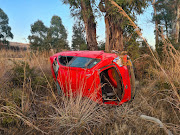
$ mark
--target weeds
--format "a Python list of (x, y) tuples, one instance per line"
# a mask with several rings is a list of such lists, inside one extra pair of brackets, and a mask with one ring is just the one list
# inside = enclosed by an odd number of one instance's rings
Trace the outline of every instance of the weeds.
[[(175, 134), (180, 134), (180, 112), (179, 114), (180, 104), (174, 93), (171, 86), (164, 75), (159, 68), (155, 67), (152, 60), (149, 61), (153, 64), (149, 65), (149, 70), (146, 70), (146, 77), (143, 72), (141, 73), (144, 77), (140, 78), (140, 85), (138, 88), (136, 97), (134, 101), (130, 103), (126, 103), (118, 107), (112, 106), (105, 106), (99, 105), (89, 99), (81, 97), (81, 94), (75, 98), (72, 96), (65, 96), (64, 94), (58, 96), (52, 77), (48, 60), (49, 58), (48, 54), (38, 54), (26, 53), (24, 58), (20, 60), (18, 59), (14, 62), (5, 60), (6, 56), (1, 59), (1, 69), (7, 72), (1, 72), (0, 85), (1, 94), (0, 97), (0, 111), (1, 133), (4, 134), (10, 134), (14, 133), (23, 134), (27, 133), (30, 134), (165, 134), (164, 130), (154, 123), (144, 120), (139, 117), (142, 114), (155, 117), (161, 120), (165, 126)], [(172, 79), (172, 81), (177, 89), (179, 88), (179, 76), (176, 72), (179, 70), (178, 66), (179, 56), (169, 56), (167, 61), (162, 62), (162, 65), (168, 74)], [(11, 51), (9, 57), (14, 56)], [(10, 65), (10, 67), (6, 68), (5, 64)], [(171, 58), (174, 59), (173, 64), (172, 63)], [(6, 130), (7, 128), (12, 130)], [(26, 58), (28, 55), (29, 59)], [(138, 64), (138, 59), (136, 61)], [(170, 54), (174, 55), (174, 53)]]
[[(163, 38), (162, 37), (164, 45), (163, 52), (164, 56), (161, 62), (159, 62), (153, 51), (151, 51), (155, 59), (152, 59), (150, 56), (146, 55), (135, 60), (136, 64), (137, 73), (139, 81), (139, 85), (137, 88), (137, 95), (133, 102), (124, 104), (120, 106), (107, 106), (99, 105), (89, 99), (81, 97), (81, 93), (74, 98), (70, 93), (70, 97), (63, 94), (58, 96), (55, 85), (51, 75), (49, 58), (50, 54), (47, 52), (28, 52), (30, 51), (16, 52), (10, 51), (6, 52), (0, 49), (0, 133), (3, 134), (78, 134), (135, 134), (157, 134), (162, 135), (167, 133), (156, 124), (140, 118), (141, 114), (157, 118), (162, 121), (164, 126), (176, 135), (180, 134), (180, 104), (179, 100), (180, 88), (180, 54), (170, 43), (167, 39)], [(133, 22), (134, 28), (138, 29)]]

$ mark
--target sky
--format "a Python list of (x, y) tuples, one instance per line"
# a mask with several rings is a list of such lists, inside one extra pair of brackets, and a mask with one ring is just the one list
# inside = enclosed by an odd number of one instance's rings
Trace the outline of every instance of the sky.
[[(70, 14), (70, 10), (68, 5), (64, 5), (61, 0), (0, 0), (0, 8), (8, 15), (9, 19), (9, 25), (12, 29), (12, 33), (14, 34), (14, 39), (9, 41), (27, 43), (29, 42), (27, 38), (31, 33), (30, 30), (31, 30), (31, 26), (34, 22), (41, 19), (48, 28), (50, 25), (50, 21), (53, 15), (56, 15), (61, 17), (63, 24), (65, 27), (68, 33), (68, 40), (70, 45), (71, 45), (72, 35), (72, 29), (74, 22), (75, 24), (75, 20)], [(152, 46), (154, 46), (155, 42), (154, 37), (154, 24), (151, 22), (152, 18), (153, 9), (152, 6), (149, 6), (142, 15), (138, 16), (137, 22), (138, 26), (142, 29), (143, 36), (147, 39), (148, 43)], [(97, 22), (97, 31), (98, 41), (105, 41), (105, 30), (104, 17), (102, 16), (96, 20)]]

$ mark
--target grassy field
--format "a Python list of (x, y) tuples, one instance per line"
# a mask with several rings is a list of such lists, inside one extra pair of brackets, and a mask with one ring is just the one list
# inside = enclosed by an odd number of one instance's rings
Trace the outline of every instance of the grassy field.
[[(162, 135), (167, 134), (169, 129), (174, 135), (180, 134), (180, 101), (179, 97), (180, 93), (180, 53), (174, 49), (170, 44), (168, 47), (164, 48), (164, 57), (158, 66), (151, 56), (146, 55), (139, 58), (134, 61), (136, 69), (136, 75), (139, 83), (137, 87), (137, 91), (136, 96), (133, 102), (125, 103), (120, 106), (113, 106), (99, 105), (87, 99), (82, 98), (80, 95), (75, 98), (63, 96), (65, 95), (58, 96), (56, 89), (56, 87), (51, 74), (49, 58), (52, 54), (47, 52), (39, 52), (35, 53), (28, 51), (21, 51), (17, 52), (0, 50), (0, 134), (79, 134), (103, 134), (120, 135), (118, 134), (127, 135), (139, 135), (143, 134), (148, 135), (155, 134)], [(160, 128), (158, 124), (148, 120), (140, 118), (141, 115), (145, 115), (157, 118), (162, 121), (165, 128)]]

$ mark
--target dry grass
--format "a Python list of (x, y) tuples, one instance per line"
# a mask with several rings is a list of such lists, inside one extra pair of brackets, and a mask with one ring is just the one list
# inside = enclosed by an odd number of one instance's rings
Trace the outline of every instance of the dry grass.
[[(164, 126), (176, 135), (180, 134), (180, 103), (178, 97), (180, 93), (180, 56), (179, 52), (175, 50), (171, 44), (164, 39), (164, 58), (162, 62), (156, 61), (159, 59), (150, 59), (152, 64), (148, 63), (149, 59), (143, 62), (150, 64), (146, 67), (144, 67), (142, 74), (146, 73), (145, 78), (141, 78), (134, 101), (129, 103), (125, 103), (120, 106), (111, 106), (99, 105), (86, 98), (82, 98), (81, 94), (75, 98), (71, 96), (67, 97), (63, 94), (59, 96), (58, 95), (51, 75), (49, 57), (51, 54), (47, 52), (39, 52), (33, 53), (29, 51), (16, 52), (0, 50), (0, 134), (113, 134), (111, 135), (118, 134), (128, 135), (135, 134), (145, 134), (149, 135), (154, 134), (163, 135), (167, 133), (156, 124), (152, 122), (139, 118), (143, 114), (157, 118), (163, 122)], [(142, 62), (144, 58), (139, 58), (136, 62)], [(139, 64), (140, 66), (144, 64)]]
[[(165, 126), (175, 134), (180, 134), (180, 105), (178, 100), (166, 78), (160, 69), (154, 66), (150, 66), (147, 78), (140, 81), (140, 85), (137, 89), (137, 94), (135, 100), (130, 103), (126, 103), (121, 106), (105, 106), (99, 105), (86, 98), (82, 98), (81, 94), (75, 98), (71, 96), (68, 97), (64, 95), (58, 96), (51, 75), (49, 59), (50, 54), (46, 53), (39, 53), (35, 54), (31, 52), (18, 52), (20, 53), (9, 51), (7, 52), (1, 51), (0, 69), (5, 72), (0, 72), (0, 88), (1, 92), (0, 99), (0, 112), (1, 126), (0, 130), (1, 134), (47, 134), (123, 134), (166, 134), (166, 132), (157, 125), (152, 122), (144, 120), (139, 117), (142, 114), (158, 118), (162, 121)], [(178, 72), (180, 68), (178, 63), (180, 58), (178, 54), (167, 50), (168, 54), (165, 61), (161, 64), (168, 74), (177, 89), (179, 89), (179, 77)], [(12, 61), (24, 61), (23, 69), (24, 79), (22, 79), (22, 84), (18, 86), (13, 84), (11, 78), (13, 78), (14, 74), (11, 69), (17, 65)], [(28, 68), (24, 67), (29, 64), (36, 76), (32, 78), (28, 78)], [(34, 83), (35, 77), (40, 77), (39, 83)], [(20, 57), (24, 59), (10, 59), (8, 58), (18, 58)], [(143, 61), (140, 58), (139, 61)]]
[[(128, 135), (135, 134), (145, 134), (149, 135), (154, 134), (163, 135), (168, 133), (162, 129), (155, 123), (139, 118), (143, 114), (157, 118), (163, 122), (164, 126), (168, 129), (175, 135), (180, 134), (180, 103), (178, 98), (180, 93), (180, 55), (167, 40), (163, 38), (164, 46), (164, 53), (165, 55), (161, 64), (156, 57), (154, 59), (150, 59), (151, 65), (147, 59), (143, 61), (149, 65), (141, 69), (146, 73), (145, 78), (141, 77), (136, 96), (133, 102), (125, 103), (120, 106), (115, 106), (99, 105), (86, 98), (82, 98), (81, 94), (74, 98), (70, 94), (69, 98), (63, 94), (58, 96), (53, 79), (51, 74), (49, 58), (50, 54), (47, 52), (38, 52), (34, 53), (29, 51), (21, 51), (17, 52), (0, 50), (0, 134), (113, 134), (111, 135), (118, 134)], [(142, 62), (144, 58), (139, 58), (136, 62)], [(138, 27), (132, 23), (132, 24), (138, 33)], [(142, 63), (137, 66), (143, 65)]]
[[(37, 52), (35, 53), (28, 51), (17, 52), (0, 50), (0, 129), (0, 134), (109, 134), (113, 135), (118, 134), (128, 135), (135, 134), (145, 134), (149, 135), (154, 134), (162, 135), (167, 134), (167, 129), (171, 131), (174, 135), (180, 134), (180, 104), (179, 100), (180, 88), (180, 53), (176, 50), (173, 47), (167, 40), (163, 38), (164, 46), (164, 57), (161, 63), (159, 62), (157, 56), (155, 59), (148, 56), (146, 60), (144, 57), (135, 60), (139, 69), (144, 72), (139, 73), (144, 77), (138, 77), (140, 78), (136, 96), (133, 102), (125, 103), (120, 106), (115, 106), (99, 105), (89, 99), (82, 97), (80, 93), (76, 98), (71, 95), (68, 97), (63, 94), (58, 96), (54, 82), (51, 74), (50, 67), (49, 56), (53, 55), (47, 52)], [(161, 128), (154, 122), (139, 118), (141, 114), (157, 118), (162, 121), (165, 128), (165, 130)]]

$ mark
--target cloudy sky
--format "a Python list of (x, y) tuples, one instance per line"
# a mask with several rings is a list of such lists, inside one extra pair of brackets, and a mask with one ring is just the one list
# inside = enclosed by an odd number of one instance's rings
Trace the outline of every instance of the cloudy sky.
[[(61, 1), (62, 0), (0, 0), (0, 6), (8, 16), (9, 18), (9, 25), (10, 25), (12, 29), (12, 33), (14, 34), (14, 39), (11, 41), (18, 42), (28, 43), (28, 41), (27, 37), (31, 34), (30, 31), (30, 27), (34, 22), (38, 20), (42, 20), (47, 27), (49, 27), (51, 18), (54, 14), (60, 16), (65, 27), (67, 29), (68, 35), (69, 44), (71, 44), (72, 32), (72, 27), (75, 21), (74, 18), (71, 17), (69, 7), (68, 5), (64, 5)], [(154, 24), (151, 22), (153, 9), (150, 5), (142, 15), (138, 16), (138, 20), (137, 22), (138, 26), (142, 29), (143, 36), (147, 39), (148, 43), (152, 46), (154, 46)], [(105, 41), (105, 27), (104, 20), (103, 16), (97, 19), (97, 31), (98, 41), (102, 41), (101, 40)]]

